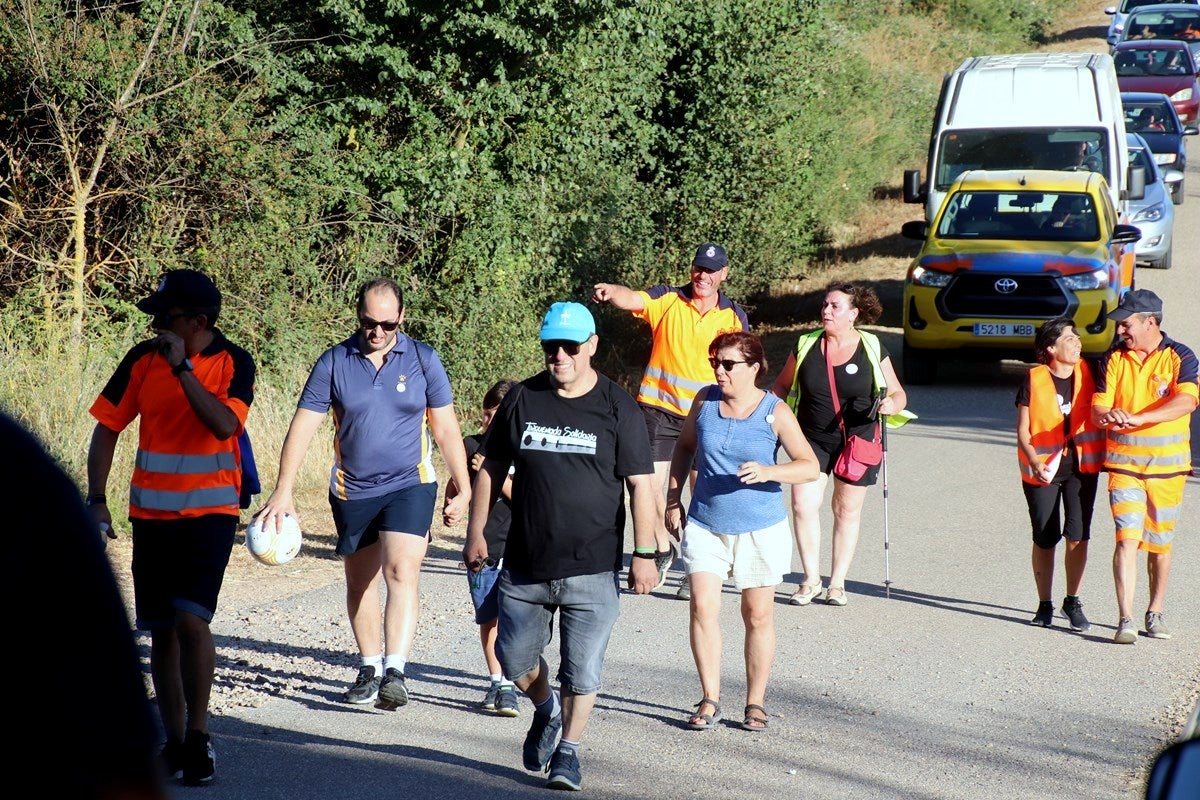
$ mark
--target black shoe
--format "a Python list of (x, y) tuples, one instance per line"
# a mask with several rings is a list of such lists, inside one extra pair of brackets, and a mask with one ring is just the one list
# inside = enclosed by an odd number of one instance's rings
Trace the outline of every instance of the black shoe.
[(379, 686), (377, 699), (375, 707), (384, 710), (395, 710), (407, 704), (409, 700), (404, 674), (394, 668), (387, 668), (385, 672), (383, 679)]
[(353, 685), (343, 695), (344, 702), (355, 704), (367, 704), (375, 701), (379, 691), (381, 680), (376, 675), (376, 669), (372, 666), (362, 666)]
[(184, 754), (184, 745), (181, 741), (168, 739), (160, 752), (159, 759), (168, 780), (180, 780), (183, 776)]
[(1031, 624), (1047, 627), (1052, 626), (1053, 622), (1054, 609), (1052, 601), (1041, 601), (1033, 619), (1031, 620)]
[(658, 573), (657, 584), (654, 586), (652, 591), (656, 591), (662, 588), (665, 584), (667, 580), (669, 570), (676, 557), (677, 552), (675, 543), (672, 540), (668, 545), (668, 549), (664, 551), (656, 551), (655, 556), (655, 562)]
[(562, 717), (561, 713), (552, 717), (547, 717), (535, 711), (531, 726), (528, 732), (523, 745), (523, 759), (524, 767), (528, 770), (538, 772), (546, 770), (557, 745), (558, 735), (562, 727)]
[(576, 751), (572, 749), (559, 748), (555, 751), (549, 765), (549, 777), (546, 788), (573, 791), (580, 791), (582, 779), (580, 767)]
[(1091, 625), (1084, 613), (1083, 609), (1083, 605), (1079, 599), (1067, 597), (1063, 600), (1062, 610), (1069, 620), (1072, 630), (1079, 632), (1085, 632), (1091, 629)]
[(208, 734), (195, 730), (188, 730), (182, 747), (183, 757), (183, 783), (190, 785), (200, 785), (205, 784), (213, 780), (215, 773), (215, 752)]

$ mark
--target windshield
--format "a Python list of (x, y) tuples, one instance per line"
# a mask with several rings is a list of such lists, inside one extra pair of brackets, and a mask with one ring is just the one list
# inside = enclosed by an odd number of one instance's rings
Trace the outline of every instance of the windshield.
[(1123, 103), (1126, 131), (1141, 134), (1149, 133), (1170, 134), (1180, 133), (1176, 123), (1176, 116), (1169, 110), (1167, 101), (1139, 103), (1131, 102)]
[(1125, 39), (1145, 39), (1194, 40), (1200, 39), (1200, 10), (1187, 9), (1163, 11), (1151, 7), (1145, 10), (1137, 11), (1130, 15), (1127, 21)]
[(1094, 241), (1099, 238), (1099, 225), (1095, 206), (1090, 195), (1085, 193), (990, 191), (961, 191), (949, 197), (938, 225), (937, 237), (952, 239), (1011, 239), (1065, 241)]
[(1150, 158), (1147, 154), (1145, 150), (1139, 147), (1129, 147), (1129, 159), (1131, 168), (1140, 168), (1144, 170), (1146, 184), (1151, 185), (1156, 182), (1156, 171)]
[(1109, 172), (1106, 132), (1094, 130), (1056, 128), (1052, 129), (990, 130), (956, 130), (943, 133), (935, 173), (935, 189), (945, 191), (964, 171), (978, 169), (996, 170), (1011, 169), (1042, 169), (1097, 172), (1106, 176)]
[(1188, 75), (1192, 73), (1191, 61), (1185, 46), (1181, 44), (1172, 48), (1146, 49), (1126, 49), (1118, 51), (1113, 57), (1118, 77), (1131, 77), (1150, 76), (1159, 77)]

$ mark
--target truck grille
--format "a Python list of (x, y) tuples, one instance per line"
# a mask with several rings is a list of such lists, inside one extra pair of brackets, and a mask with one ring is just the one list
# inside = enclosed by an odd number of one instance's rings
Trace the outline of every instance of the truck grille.
[[(937, 304), (942, 317), (947, 320), (965, 317), (1010, 318), (1051, 318), (1070, 313), (1075, 305), (1075, 298), (1062, 288), (1057, 278), (1046, 274), (960, 273), (954, 277), (947, 287), (938, 295)], [(999, 281), (1015, 281), (1016, 289), (1008, 293), (1001, 292), (995, 287)]]

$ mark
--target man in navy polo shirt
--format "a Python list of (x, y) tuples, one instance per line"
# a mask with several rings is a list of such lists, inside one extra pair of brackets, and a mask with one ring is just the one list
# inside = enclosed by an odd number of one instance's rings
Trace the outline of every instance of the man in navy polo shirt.
[[(395, 282), (380, 277), (365, 284), (358, 294), (358, 332), (322, 354), (310, 374), (281, 450), (278, 484), (257, 516), (270, 526), (278, 514), (296, 515), (293, 498), (296, 477), (310, 442), (331, 408), (335, 418), (335, 460), (331, 472), (329, 499), (338, 536), (337, 553), (342, 556), (347, 583), (347, 612), (362, 660), (358, 676), (344, 696), (345, 702), (393, 710), (409, 702), (404, 672), (419, 616), (419, 573), (426, 550), (439, 481), (432, 464), (432, 445), (435, 440), (455, 483), (463, 489), (444, 504), (443, 519), (448, 527), (462, 520), (470, 502), (470, 483), (464, 446), (446, 370), (433, 348), (400, 332), (404, 314), (402, 290)], [(387, 588), (381, 633), (377, 596), (381, 572)]]

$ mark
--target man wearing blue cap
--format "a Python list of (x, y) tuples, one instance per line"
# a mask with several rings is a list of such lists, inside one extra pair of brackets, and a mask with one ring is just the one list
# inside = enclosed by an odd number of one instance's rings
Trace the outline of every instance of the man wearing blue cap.
[[(609, 637), (619, 612), (618, 573), (622, 565), (625, 518), (624, 493), (627, 487), (632, 508), (635, 550), (629, 573), (630, 588), (642, 595), (654, 589), (658, 575), (654, 560), (655, 508), (650, 447), (642, 414), (630, 394), (591, 366), (598, 344), (592, 313), (580, 303), (554, 303), (542, 322), (540, 338), (547, 369), (513, 387), (501, 403), (480, 448), (485, 460), (475, 480), (463, 558), (469, 569), (480, 570), (489, 555), (482, 530), (511, 465), (514, 469), (511, 496), (512, 519), (499, 586), (499, 625), (496, 651), (504, 671), (535, 705), (534, 718), (522, 748), (525, 768), (549, 773), (548, 788), (580, 790), (579, 743), (601, 684), (601, 671)], [(555, 611), (559, 612), (560, 645), (559, 694), (553, 691), (543, 651), (550, 642)]]

